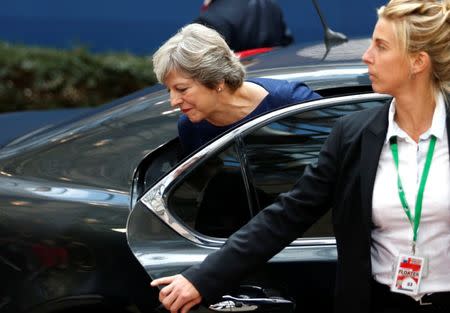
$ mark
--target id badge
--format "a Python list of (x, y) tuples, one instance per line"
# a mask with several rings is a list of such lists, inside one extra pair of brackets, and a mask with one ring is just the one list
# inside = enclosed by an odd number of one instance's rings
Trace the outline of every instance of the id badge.
[(417, 295), (418, 293), (425, 261), (423, 257), (420, 257), (412, 255), (400, 255), (397, 260), (397, 263), (393, 283), (391, 287), (391, 291), (411, 295)]

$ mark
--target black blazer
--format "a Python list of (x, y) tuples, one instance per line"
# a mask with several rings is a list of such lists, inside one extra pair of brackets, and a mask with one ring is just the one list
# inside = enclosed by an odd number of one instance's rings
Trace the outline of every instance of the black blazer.
[(224, 38), (232, 50), (237, 51), (265, 47), (284, 46), (293, 42), (293, 38), (285, 23), (282, 11), (276, 1), (272, 0), (214, 0), (209, 6), (207, 10), (192, 22), (203, 24), (212, 28), (219, 32)]
[[(238, 283), (240, 278), (258, 264), (268, 260), (300, 235), (329, 209), (332, 208), (332, 220), (337, 243), (338, 256), (335, 295), (335, 312), (353, 312), (358, 313), (370, 311), (371, 277), (371, 259), (372, 199), (373, 187), (380, 155), (387, 132), (389, 104), (380, 108), (370, 109), (347, 116), (337, 121), (320, 152), (317, 165), (306, 169), (304, 174), (290, 191), (279, 196), (276, 202), (262, 211), (246, 225), (230, 237), (222, 249), (208, 256), (202, 264), (192, 267), (182, 274), (196, 286), (206, 302), (215, 300), (227, 289)], [(449, 130), (449, 117), (445, 122)], [(225, 268), (219, 264), (228, 264)]]

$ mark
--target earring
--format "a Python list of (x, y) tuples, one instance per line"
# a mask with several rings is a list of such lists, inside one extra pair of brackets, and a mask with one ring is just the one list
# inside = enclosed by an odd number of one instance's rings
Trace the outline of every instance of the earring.
[(219, 88), (218, 86), (217, 91), (219, 94), (222, 90), (222, 88), (220, 87)]

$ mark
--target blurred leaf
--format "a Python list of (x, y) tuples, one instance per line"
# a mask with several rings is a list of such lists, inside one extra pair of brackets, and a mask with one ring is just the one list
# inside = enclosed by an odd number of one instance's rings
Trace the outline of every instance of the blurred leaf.
[(149, 57), (136, 56), (128, 53), (116, 53), (94, 54), (82, 47), (78, 47), (71, 50), (63, 50), (15, 45), (0, 41), (0, 112), (24, 110), (35, 110), (52, 108), (96, 106), (157, 83)]

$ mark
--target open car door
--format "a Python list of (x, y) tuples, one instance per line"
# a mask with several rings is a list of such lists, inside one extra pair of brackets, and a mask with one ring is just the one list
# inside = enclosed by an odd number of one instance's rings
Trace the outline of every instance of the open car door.
[[(128, 220), (127, 229), (128, 242), (132, 251), (152, 279), (181, 273), (190, 266), (200, 263), (209, 254), (220, 248), (229, 236), (275, 199), (279, 193), (289, 190), (299, 177), (306, 166), (315, 162), (320, 149), (337, 118), (359, 110), (386, 104), (390, 98), (376, 93), (317, 100), (283, 108), (258, 117), (221, 136), (181, 162), (144, 192), (136, 202)], [(197, 312), (225, 311), (280, 312), (307, 312), (306, 308), (314, 308), (314, 312), (332, 312), (336, 260), (337, 254), (332, 229), (331, 214), (327, 213), (310, 230), (271, 259), (247, 274), (233, 290), (228, 290), (217, 303), (202, 304)], [(151, 172), (140, 181), (135, 184), (145, 184), (145, 177), (152, 177)], [(228, 264), (222, 264), (224, 270)]]

